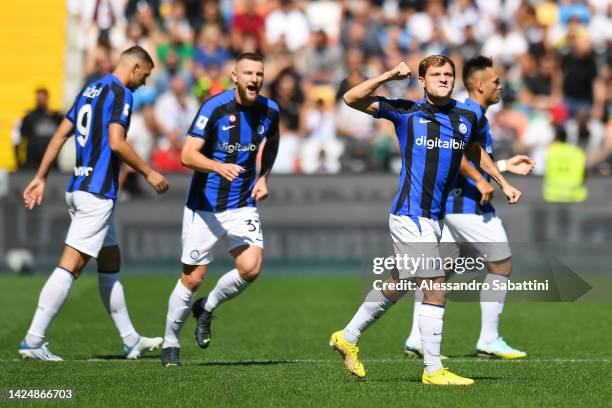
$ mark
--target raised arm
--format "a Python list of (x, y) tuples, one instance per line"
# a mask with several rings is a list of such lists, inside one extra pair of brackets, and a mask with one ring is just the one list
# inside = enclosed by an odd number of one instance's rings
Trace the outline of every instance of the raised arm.
[(343, 99), (347, 105), (353, 108), (372, 115), (378, 111), (378, 102), (375, 96), (371, 96), (373, 92), (384, 83), (389, 81), (405, 79), (411, 76), (411, 69), (403, 62), (392, 69), (376, 77), (367, 80), (357, 85), (349, 90), (343, 95)]

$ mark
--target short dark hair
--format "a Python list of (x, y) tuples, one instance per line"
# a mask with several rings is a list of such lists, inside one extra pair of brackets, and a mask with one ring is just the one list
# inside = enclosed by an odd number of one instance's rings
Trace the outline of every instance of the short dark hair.
[(249, 60), (261, 62), (263, 63), (264, 62), (264, 58), (263, 57), (260, 53), (254, 52), (244, 52), (240, 54), (239, 54), (237, 58), (236, 59), (236, 63), (240, 62), (242, 60)]
[(425, 58), (419, 63), (419, 67), (418, 71), (420, 77), (424, 77), (427, 71), (431, 67), (439, 67), (448, 64), (452, 67), (453, 76), (455, 76), (455, 64), (451, 59), (446, 56), (442, 55), (432, 55)]
[(121, 57), (125, 56), (134, 57), (141, 61), (147, 63), (152, 69), (154, 66), (153, 60), (147, 51), (140, 46), (136, 45), (125, 50), (121, 53)]
[(480, 55), (469, 60), (465, 62), (463, 69), (462, 75), (462, 79), (465, 87), (467, 87), (468, 80), (473, 74), (484, 69), (493, 67), (493, 62), (491, 58), (484, 56)]

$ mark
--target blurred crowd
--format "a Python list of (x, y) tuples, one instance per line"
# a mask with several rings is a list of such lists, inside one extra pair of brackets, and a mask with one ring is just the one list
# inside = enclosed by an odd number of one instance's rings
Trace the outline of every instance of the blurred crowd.
[[(563, 0), (555, 2), (532, 0), (345, 0), (341, 1), (239, 0), (68, 0), (70, 19), (78, 25), (75, 45), (84, 56), (82, 81), (91, 81), (111, 71), (120, 51), (138, 43), (154, 57), (156, 67), (146, 85), (136, 92), (129, 139), (139, 154), (164, 172), (186, 171), (180, 164), (180, 150), (187, 131), (202, 100), (232, 87), (231, 76), (235, 56), (244, 51), (260, 51), (265, 57), (265, 81), (263, 94), (274, 99), (281, 108), (281, 143), (275, 173), (397, 172), (402, 164), (392, 124), (348, 108), (340, 98), (347, 89), (404, 61), (416, 72), (419, 60), (430, 54), (446, 54), (454, 60), (459, 74), (465, 60), (480, 54), (492, 56), (503, 80), (503, 101), (488, 111), (498, 159), (525, 152), (537, 160), (536, 175), (543, 172), (548, 147), (558, 132), (565, 132), (568, 142), (580, 146), (586, 153), (588, 168), (593, 173), (609, 174), (612, 162), (612, 83), (611, 79), (612, 3), (608, 0)], [(420, 99), (423, 92), (414, 79), (385, 84), (379, 92), (390, 97)], [(46, 108), (44, 90), (39, 90), (35, 114), (39, 120), (56, 123), (57, 116)], [(25, 117), (20, 134), (36, 146), (37, 126)], [(458, 74), (454, 97), (463, 100), (467, 95)], [(39, 163), (33, 152), (23, 164)], [(39, 126), (47, 138), (50, 126)]]

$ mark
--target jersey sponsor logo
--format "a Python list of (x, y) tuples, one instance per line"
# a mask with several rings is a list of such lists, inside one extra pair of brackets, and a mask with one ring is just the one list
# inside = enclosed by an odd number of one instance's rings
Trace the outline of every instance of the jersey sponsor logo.
[(231, 154), (232, 153), (237, 152), (254, 151), (257, 149), (257, 145), (253, 144), (243, 144), (236, 142), (238, 143), (231, 144), (227, 142), (223, 142), (225, 143), (221, 143), (217, 144), (217, 148)]
[(74, 170), (74, 175), (77, 177), (84, 176), (88, 176), (93, 172), (93, 168), (91, 167), (86, 167), (82, 166), (80, 167), (75, 167)]
[(420, 124), (424, 124), (432, 122), (430, 121), (432, 120), (427, 120), (427, 119), (420, 118), (419, 121)]
[(221, 129), (223, 130), (221, 131), (225, 131), (230, 129), (236, 126), (234, 125), (223, 125)]
[(195, 124), (195, 127), (203, 131), (208, 121), (208, 119), (206, 116), (202, 115), (200, 115), (197, 120)]
[(87, 87), (85, 91), (83, 92), (83, 96), (93, 99), (100, 95), (102, 88), (93, 87), (89, 86), (91, 87)]
[(420, 136), (420, 137), (416, 139), (416, 145), (421, 146), (425, 145), (427, 149), (441, 148), (445, 149), (462, 150), (465, 148), (465, 141), (456, 138), (452, 138), (451, 140), (432, 139), (428, 139), (424, 136)]
[(463, 134), (466, 134), (468, 130), (467, 125), (465, 123), (461, 122), (458, 127), (459, 131)]
[(130, 104), (125, 104), (123, 110), (123, 115), (125, 116), (129, 116), (130, 110)]

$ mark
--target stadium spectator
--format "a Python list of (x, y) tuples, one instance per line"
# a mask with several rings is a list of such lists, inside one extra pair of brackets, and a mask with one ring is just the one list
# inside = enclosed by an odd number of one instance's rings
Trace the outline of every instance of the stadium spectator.
[(334, 73), (338, 68), (342, 61), (342, 54), (341, 49), (337, 46), (329, 44), (328, 37), (324, 30), (318, 30), (313, 34), (311, 44), (304, 50), (303, 57), (303, 63), (302, 74), (316, 84), (327, 84), (331, 83)]
[(179, 131), (180, 135), (185, 135), (190, 124), (198, 109), (199, 105), (193, 96), (188, 93), (187, 82), (185, 78), (178, 75), (172, 78), (171, 83), (170, 90), (160, 96), (155, 106), (155, 116), (161, 133), (165, 136), (174, 131)]
[(165, 38), (158, 44), (156, 52), (158, 60), (162, 63), (167, 63), (168, 54), (171, 52), (175, 53), (179, 60), (181, 67), (188, 68), (194, 51), (191, 41), (191, 37), (185, 38), (182, 36), (180, 26), (175, 24), (168, 29), (167, 38)]
[(597, 78), (597, 70), (596, 59), (591, 47), (590, 39), (584, 37), (573, 36), (569, 38), (567, 53), (561, 57), (561, 69), (563, 76), (563, 85), (564, 101), (568, 106), (572, 114), (582, 109), (592, 110), (594, 100), (593, 96), (594, 82)]
[(161, 172), (187, 172), (190, 171), (181, 164), (181, 153), (183, 144), (182, 139), (183, 135), (178, 129), (173, 129), (165, 134), (164, 142), (154, 149), (152, 153), (152, 163), (155, 169)]
[(310, 30), (308, 21), (304, 13), (298, 9), (292, 0), (280, 0), (278, 8), (270, 13), (266, 18), (266, 41), (271, 44), (276, 44), (280, 42), (284, 42), (288, 50), (292, 52), (298, 51), (307, 45), (310, 34)]
[[(37, 169), (42, 159), (48, 143), (62, 120), (63, 116), (57, 112), (50, 110), (48, 104), (48, 90), (44, 88), (40, 88), (35, 91), (36, 99), (36, 104), (34, 109), (26, 114), (22, 120), (19, 133), (20, 137), (19, 149), (17, 154), (19, 167), (26, 169)], [(20, 153), (20, 149), (25, 149), (25, 155)]]
[(304, 100), (303, 91), (299, 88), (300, 80), (298, 75), (293, 68), (285, 68), (272, 83), (270, 90), (271, 98), (277, 102), (280, 108), (280, 117), (286, 117), (288, 129), (295, 131), (299, 129), (301, 105)]
[[(600, 134), (610, 114), (608, 91), (603, 77), (610, 69), (612, 3), (603, 0), (547, 2), (520, 0), (444, 0), (418, 1), (362, 0), (335, 3), (331, 6), (286, 0), (269, 3), (258, 0), (242, 0), (235, 3), (217, 0), (68, 0), (68, 8), (80, 31), (70, 46), (85, 50), (85, 63), (81, 74), (71, 72), (66, 80), (70, 87), (78, 88), (85, 78), (89, 81), (110, 72), (117, 58), (117, 44), (134, 43), (154, 50), (158, 63), (149, 80), (156, 90), (150, 101), (160, 128), (161, 139), (181, 121), (182, 110), (164, 110), (172, 92), (171, 80), (178, 75), (186, 80), (185, 95), (193, 95), (201, 101), (232, 86), (229, 77), (233, 58), (243, 51), (261, 51), (265, 54), (267, 86), (263, 91), (278, 101), (289, 133), (312, 140), (303, 126), (316, 116), (315, 103), (304, 98), (315, 85), (335, 90), (338, 105), (334, 115), (336, 139), (342, 143), (344, 169), (382, 169), (393, 172), (394, 149), (385, 128), (371, 124), (361, 115), (345, 112), (340, 96), (357, 83), (403, 61), (413, 69), (426, 54), (445, 53), (453, 59), (459, 71), (464, 60), (481, 53), (496, 58), (502, 77), (503, 101), (488, 111), (499, 157), (545, 148), (549, 138), (534, 141), (542, 115), (549, 115), (555, 126), (567, 127), (570, 135)], [(301, 168), (334, 172), (334, 153), (311, 150), (308, 143), (289, 143), (300, 151)], [(420, 99), (421, 94), (415, 78), (383, 86), (382, 90), (388, 97)], [(606, 161), (605, 142), (588, 147), (590, 164)], [(97, 25), (98, 36), (87, 36), (91, 24)], [(460, 98), (463, 91), (458, 81), (454, 94)], [(362, 156), (357, 166), (348, 165), (355, 156)], [(135, 93), (135, 103), (144, 90)], [(588, 108), (589, 118), (581, 117)], [(311, 167), (303, 160), (313, 160)], [(325, 121), (317, 124), (325, 129)]]
[(223, 66), (230, 57), (229, 52), (222, 42), (223, 38), (218, 26), (214, 25), (208, 25), (203, 27), (198, 40), (198, 45), (195, 50), (194, 57), (194, 62), (206, 70), (212, 65), (218, 66)]
[(518, 56), (528, 51), (528, 45), (523, 34), (517, 31), (511, 30), (507, 22), (499, 22), (496, 29), (496, 32), (485, 41), (483, 46), (482, 53), (485, 55), (489, 56), (503, 64), (508, 65), (512, 65), (516, 60)]
[(236, 9), (232, 23), (230, 35), (234, 35), (238, 38), (243, 38), (247, 36), (253, 37), (255, 39), (256, 49), (262, 52), (266, 50), (266, 20), (257, 10), (257, 4), (255, 0), (246, 0), (242, 8), (240, 9)]

